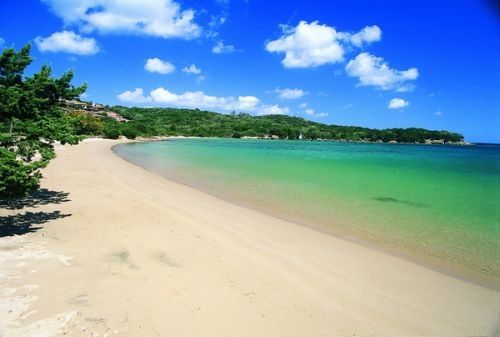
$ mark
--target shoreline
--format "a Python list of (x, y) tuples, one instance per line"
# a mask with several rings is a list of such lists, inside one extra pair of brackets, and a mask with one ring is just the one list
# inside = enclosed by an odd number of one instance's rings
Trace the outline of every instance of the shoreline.
[[(31, 335), (25, 332), (54, 331), (53, 335), (87, 336), (92, 333), (125, 336), (143, 335), (208, 336), (227, 334), (232, 336), (407, 335), (491, 335), (500, 332), (500, 293), (438, 272), (393, 255), (225, 201), (192, 188), (168, 180), (131, 163), (113, 153), (111, 147), (122, 141), (85, 140), (81, 145), (57, 147), (57, 158), (45, 169), (42, 188), (67, 195), (20, 211), (0, 210), (0, 216), (6, 217), (25, 212), (59, 214), (36, 225), (39, 229), (20, 235), (0, 238), (0, 274), (7, 275), (0, 283), (0, 326), (7, 328), (5, 336)], [(18, 312), (4, 315), (5, 303), (17, 303)], [(19, 258), (9, 262), (13, 255)]]
[[(346, 228), (342, 226), (344, 228), (337, 228), (305, 219), (300, 219), (290, 214), (286, 214), (282, 211), (273, 210), (253, 202), (232, 196), (220, 190), (192, 181), (186, 181), (175, 176), (175, 173), (169, 175), (153, 171), (131, 161), (117, 153), (116, 147), (119, 146), (141, 142), (174, 141), (177, 139), (202, 139), (205, 137), (169, 137), (159, 139), (134, 141), (130, 140), (112, 146), (111, 149), (114, 155), (130, 164), (140, 168), (163, 179), (191, 188), (237, 206), (246, 208), (260, 213), (315, 230), (328, 235), (357, 244), (404, 259), (408, 261), (458, 279), (478, 285), (496, 291), (500, 291), (500, 279), (490, 274), (482, 272), (480, 269), (469, 269), (468, 265), (452, 264), (444, 256), (427, 254), (406, 248), (400, 245), (394, 245), (391, 241), (381, 239), (372, 235), (373, 240), (368, 239), (369, 235)], [(396, 144), (382, 143), (382, 145), (399, 145), (452, 146), (462, 146), (460, 145), (446, 144), (442, 145), (436, 144), (418, 144), (400, 143)], [(221, 138), (213, 137), (216, 139), (227, 139)], [(370, 144), (381, 144), (373, 142)], [(229, 141), (233, 138), (227, 138)]]
[(279, 139), (260, 137), (242, 137), (238, 138), (230, 137), (212, 137), (190, 136), (162, 136), (144, 137), (140, 136), (135, 139), (127, 139), (127, 141), (131, 143), (136, 142), (150, 142), (165, 141), (179, 139), (214, 139), (237, 140), (260, 140), (275, 141), (320, 142), (354, 143), (359, 144), (368, 144), (391, 145), (415, 145), (432, 146), (471, 147), (479, 145), (500, 145), (495, 143), (476, 143), (467, 141), (459, 142), (437, 143), (429, 142), (431, 143), (416, 143), (398, 142), (390, 141), (386, 142), (370, 141), (354, 141), (342, 139), (290, 139), (286, 138), (282, 139), (278, 138)]

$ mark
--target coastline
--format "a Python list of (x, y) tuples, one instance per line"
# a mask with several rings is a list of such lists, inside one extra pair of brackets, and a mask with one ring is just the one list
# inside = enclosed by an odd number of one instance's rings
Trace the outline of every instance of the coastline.
[[(440, 254), (414, 248), (404, 242), (395, 242), (389, 238), (364, 231), (352, 226), (352, 219), (345, 215), (341, 217), (336, 215), (334, 225), (317, 218), (287, 211), (283, 211), (283, 209), (270, 207), (266, 203), (253, 200), (212, 185), (206, 184), (202, 181), (177, 174), (176, 170), (163, 171), (148, 167), (127, 158), (127, 151), (121, 154), (120, 146), (135, 143), (149, 143), (161, 141), (172, 141), (186, 139), (211, 139), (231, 141), (238, 141), (238, 139), (211, 137), (207, 138), (201, 137), (186, 137), (182, 136), (176, 137), (172, 136), (152, 139), (141, 139), (137, 141), (129, 141), (112, 146), (112, 152), (124, 160), (149, 172), (171, 181), (203, 192), (232, 204), (243, 207), (274, 217), (303, 226), (346, 240), (405, 259), (422, 266), (493, 290), (500, 291), (500, 278), (491, 270), (477, 264), (466, 263), (459, 257), (446, 253)], [(461, 146), (449, 144), (440, 145), (436, 144), (414, 144), (402, 143), (392, 144), (388, 143), (383, 145), (396, 146), (400, 145), (409, 146)], [(302, 142), (298, 140), (289, 140), (293, 142)], [(355, 142), (362, 145), (362, 142)], [(373, 142), (369, 144), (379, 144)]]
[[(66, 201), (44, 203), (22, 211), (60, 213), (39, 226), (39, 230), (19, 236), (0, 237), (0, 274), (8, 276), (1, 281), (0, 306), (0, 326), (8, 327), (5, 336), (22, 336), (30, 326), (33, 331), (51, 327), (56, 334), (89, 335), (91, 331), (101, 334), (128, 336), (144, 335), (207, 336), (226, 334), (234, 336), (399, 335), (493, 335), (499, 333), (500, 293), (438, 272), (393, 255), (225, 201), (189, 187), (173, 182), (142, 169), (113, 154), (111, 147), (123, 141), (88, 140), (77, 146), (62, 146), (57, 149), (58, 156), (44, 172), (42, 187), (50, 191), (69, 193)], [(4, 314), (7, 304), (17, 303), (18, 314)], [(11, 216), (20, 212), (1, 209), (0, 217)], [(19, 303), (21, 294), (32, 301)], [(8, 260), (14, 256), (21, 257), (14, 262)]]

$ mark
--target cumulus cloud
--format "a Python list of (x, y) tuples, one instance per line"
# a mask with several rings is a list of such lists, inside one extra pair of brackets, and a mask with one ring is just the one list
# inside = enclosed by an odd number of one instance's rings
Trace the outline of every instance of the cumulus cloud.
[(223, 41), (222, 40), (218, 42), (217, 43), (212, 49), (212, 53), (217, 54), (229, 54), (235, 52), (236, 50), (234, 46), (235, 45), (225, 45)]
[(413, 67), (403, 71), (390, 68), (386, 62), (381, 57), (377, 57), (365, 52), (363, 52), (347, 63), (346, 68), (347, 74), (352, 77), (357, 77), (361, 86), (373, 86), (379, 89), (386, 90), (408, 91), (412, 89), (413, 85), (407, 82), (418, 79), (419, 74), (418, 69)]
[(360, 32), (350, 35), (349, 39), (353, 45), (357, 47), (361, 47), (365, 44), (367, 44), (381, 40), (382, 32), (381, 30), (378, 26), (374, 25), (372, 26), (368, 26), (361, 30)]
[(307, 116), (319, 118), (328, 116), (328, 113), (323, 112), (319, 113), (317, 113), (315, 109), (309, 107), (307, 103), (303, 103), (298, 106), (304, 111), (304, 112)]
[(298, 99), (308, 94), (308, 93), (301, 89), (296, 88), (294, 89), (284, 88), (286, 89), (281, 89), (277, 88), (276, 90), (275, 88), (275, 93), (277, 93), (279, 98), (284, 99)]
[(38, 48), (41, 52), (62, 52), (81, 55), (91, 55), (95, 54), (100, 50), (94, 38), (85, 38), (71, 31), (62, 31), (60, 32), (56, 32), (45, 38), (39, 36), (35, 38), (35, 42)]
[(125, 91), (117, 96), (120, 101), (131, 103), (152, 103), (191, 108), (210, 109), (226, 111), (242, 111), (253, 112), (260, 115), (271, 114), (285, 114), (289, 113), (289, 108), (276, 105), (270, 105), (262, 103), (260, 99), (254, 96), (244, 96), (232, 97), (234, 96), (223, 97), (208, 95), (201, 91), (190, 92), (190, 91), (179, 94), (170, 91), (162, 87), (160, 87), (151, 91), (146, 97), (142, 88), (137, 88), (132, 91)]
[(117, 96), (120, 101), (132, 103), (141, 103), (150, 102), (152, 98), (143, 96), (143, 89), (141, 88), (136, 88), (135, 90), (131, 91), (126, 91), (122, 93)]
[(113, 0), (41, 0), (49, 5), (53, 12), (64, 20), (65, 25), (76, 25), (85, 32), (115, 33), (148, 35), (166, 38), (193, 38), (200, 35), (201, 29), (194, 21), (195, 10), (182, 10), (180, 4), (172, 0), (129, 0), (125, 1)]
[(309, 23), (302, 21), (295, 27), (291, 27), (286, 25), (282, 25), (283, 36), (275, 40), (269, 41), (266, 45), (267, 52), (284, 53), (285, 57), (282, 61), (283, 66), (287, 68), (303, 68), (314, 67), (341, 62), (344, 60), (345, 48), (352, 45), (359, 46), (380, 40), (381, 36), (381, 29), (377, 26), (366, 27), (361, 31), (354, 34), (338, 31), (333, 27), (327, 25), (321, 24), (317, 21)]
[(157, 103), (165, 103), (180, 106), (215, 109), (230, 110), (246, 110), (250, 111), (255, 109), (260, 102), (259, 98), (252, 96), (224, 97), (210, 96), (201, 91), (193, 92), (187, 92), (180, 94), (173, 93), (161, 87), (151, 91), (150, 96), (152, 100)]
[(409, 102), (401, 98), (395, 98), (391, 99), (388, 105), (388, 108), (391, 109), (400, 109), (408, 106), (409, 104)]
[(175, 71), (175, 66), (168, 62), (160, 59), (158, 58), (148, 58), (144, 67), (146, 71), (150, 72), (154, 72), (162, 74), (167, 74), (171, 73)]
[(201, 69), (200, 69), (194, 64), (189, 65), (191, 66), (185, 67), (182, 70), (182, 71), (187, 74), (196, 74), (194, 75), (200, 74), (202, 73)]
[(290, 109), (286, 107), (282, 107), (278, 105), (262, 105), (258, 110), (258, 114), (261, 115), (277, 114), (278, 115), (288, 114)]

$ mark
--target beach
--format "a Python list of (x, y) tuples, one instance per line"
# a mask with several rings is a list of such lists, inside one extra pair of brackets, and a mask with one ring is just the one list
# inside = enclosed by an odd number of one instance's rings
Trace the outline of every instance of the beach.
[(110, 148), (121, 141), (89, 139), (76, 146), (58, 146), (56, 157), (43, 172), (42, 193), (21, 209), (0, 209), (2, 224), (14, 224), (23, 229), (13, 235), (14, 228), (0, 237), (0, 336), (321, 336), (440, 335), (500, 335), (500, 292), (432, 269), (387, 252), (353, 242), (238, 205), (151, 173), (115, 155)]

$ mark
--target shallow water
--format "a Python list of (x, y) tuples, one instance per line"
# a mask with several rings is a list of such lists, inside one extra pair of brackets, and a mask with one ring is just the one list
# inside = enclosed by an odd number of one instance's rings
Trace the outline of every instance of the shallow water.
[(115, 147), (115, 152), (129, 161), (167, 177), (278, 215), (339, 233), (362, 238), (378, 244), (440, 263), (498, 278), (500, 277), (500, 178), (500, 147), (484, 145), (469, 147), (386, 144), (367, 144), (323, 142), (202, 139), (179, 139), (160, 142), (126, 144)]

